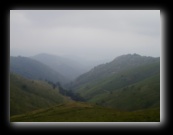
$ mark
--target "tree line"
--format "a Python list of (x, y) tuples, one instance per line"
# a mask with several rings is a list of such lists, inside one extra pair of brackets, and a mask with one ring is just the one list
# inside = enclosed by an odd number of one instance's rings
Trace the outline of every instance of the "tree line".
[(85, 101), (85, 99), (81, 97), (79, 93), (75, 93), (71, 90), (64, 89), (60, 83), (58, 82), (54, 83), (50, 81), (46, 80), (45, 81), (47, 82), (51, 85), (53, 89), (58, 88), (59, 89), (59, 93), (65, 96), (67, 96), (71, 97), (71, 99), (78, 101)]

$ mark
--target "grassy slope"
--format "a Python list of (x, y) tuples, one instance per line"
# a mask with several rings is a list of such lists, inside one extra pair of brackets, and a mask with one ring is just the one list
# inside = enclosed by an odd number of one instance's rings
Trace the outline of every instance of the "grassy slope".
[(129, 70), (122, 72), (115, 76), (114, 75), (99, 82), (93, 82), (92, 84), (88, 84), (84, 86), (79, 89), (78, 90), (79, 93), (90, 102), (99, 104), (107, 107), (111, 107), (116, 108), (122, 110), (135, 110), (149, 108), (156, 107), (160, 107), (160, 83), (159, 62), (155, 63), (139, 67), (135, 69)]
[[(119, 73), (117, 77), (113, 75), (108, 78), (98, 81), (83, 85), (80, 89), (76, 90), (83, 96), (87, 98), (89, 102), (96, 103), (103, 105), (102, 107), (90, 103), (74, 102), (70, 101), (70, 102), (64, 104), (64, 98), (55, 90), (51, 89), (51, 86), (44, 82), (28, 80), (15, 75), (10, 75), (10, 108), (11, 114), (10, 121), (21, 121), (25, 122), (29, 121), (34, 122), (134, 122), (152, 121), (155, 122), (160, 121), (160, 79), (159, 68), (155, 69), (159, 63), (155, 63), (155, 64), (138, 68)], [(104, 106), (113, 107), (119, 110), (103, 107)], [(134, 78), (136, 79), (134, 82)]]
[(48, 107), (61, 103), (63, 103), (65, 99), (64, 98), (63, 96), (59, 94), (58, 89), (52, 89), (52, 87), (48, 84), (45, 82), (40, 81), (32, 80), (27, 79), (15, 74), (10, 73), (10, 113), (11, 117), (13, 115), (20, 114), (38, 109)]
[[(135, 69), (140, 70), (140, 69), (145, 71), (146, 70), (150, 68), (153, 69), (153, 67), (156, 63), (157, 65), (157, 69), (159, 66), (159, 58), (145, 57), (145, 56), (143, 57), (139, 55), (132, 55), (128, 54), (130, 55), (125, 55), (118, 57), (112, 61), (108, 63), (99, 65), (95, 67), (88, 72), (80, 76), (73, 82), (71, 86), (74, 91), (78, 90), (79, 89), (85, 85), (89, 85), (92, 84), (97, 83), (112, 76), (117, 76), (121, 73), (125, 71), (129, 71)], [(138, 72), (140, 73), (145, 76), (146, 75), (141, 73), (143, 72)]]
[[(118, 110), (110, 108), (98, 106), (91, 103), (75, 102), (71, 101), (67, 103), (61, 103), (64, 101), (63, 98), (57, 98), (57, 96), (61, 96), (56, 90), (52, 90), (50, 85), (44, 82), (28, 80), (16, 75), (11, 75), (11, 86), (10, 84), (11, 90), (11, 98), (10, 103), (11, 111), (19, 111), (20, 113), (16, 112), (20, 115), (11, 115), (10, 120), (12, 122), (160, 122), (160, 113), (159, 102), (159, 95), (155, 95), (154, 88), (158, 93), (159, 81), (159, 74), (158, 74), (130, 86), (119, 89), (110, 93), (105, 91), (105, 93), (92, 98), (96, 101), (89, 101), (92, 102), (97, 102), (103, 105), (118, 108)], [(145, 98), (152, 99), (156, 101), (151, 108), (147, 109), (143, 106), (141, 102), (146, 101), (142, 99)], [(25, 85), (27, 86), (26, 92), (20, 88)], [(133, 106), (136, 111), (124, 111), (127, 110), (133, 110)], [(145, 88), (152, 88), (152, 92), (151, 90)], [(43, 92), (40, 93), (40, 88)], [(109, 96), (109, 97), (106, 96), (106, 92)], [(18, 96), (14, 95), (12, 94), (18, 94)], [(102, 99), (105, 99), (104, 103)], [(137, 107), (135, 103), (138, 103)], [(136, 109), (141, 109), (137, 111)], [(58, 100), (54, 101), (51, 100)]]
[(101, 107), (86, 103), (78, 102), (71, 102), (69, 103), (63, 104), (52, 107), (47, 109), (43, 109), (24, 114), (11, 117), (11, 122), (159, 122), (160, 120), (160, 112), (159, 108), (148, 109), (144, 110), (140, 110), (132, 112), (118, 111), (114, 109)]
[(158, 107), (160, 106), (160, 76), (161, 75), (157, 74), (152, 76), (151, 77), (134, 84), (118, 89), (115, 91), (110, 92), (104, 91), (105, 92), (94, 96), (94, 97), (89, 100), (89, 102), (97, 103), (104, 106), (116, 108), (123, 110), (134, 110), (147, 108)]

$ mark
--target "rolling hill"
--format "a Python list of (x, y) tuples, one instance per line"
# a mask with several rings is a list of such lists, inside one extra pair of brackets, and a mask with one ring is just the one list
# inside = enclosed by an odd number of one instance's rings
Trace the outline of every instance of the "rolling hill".
[(19, 75), (12, 73), (10, 73), (10, 116), (11, 116), (28, 112), (39, 109), (44, 108), (50, 107), (58, 104), (63, 103), (66, 101), (66, 98), (60, 94), (58, 89), (53, 89), (52, 86), (45, 82), (37, 80), (30, 80), (23, 77)]
[(55, 83), (55, 82), (59, 82), (63, 84), (68, 82), (68, 78), (67, 80), (64, 76), (57, 72), (52, 69), (46, 65), (40, 62), (27, 57), (20, 57), (22, 56), (15, 57), (11, 56), (10, 59), (10, 72), (16, 73), (25, 77), (29, 79), (31, 79), (46, 80), (51, 81)]
[[(130, 54), (126, 55), (120, 56), (109, 63), (100, 65), (94, 68), (88, 72), (78, 77), (74, 82), (71, 87), (74, 91), (79, 93), (84, 98), (89, 102), (97, 103), (97, 104), (116, 108), (126, 110), (132, 110), (144, 108), (149, 108), (153, 106), (159, 107), (160, 99), (160, 62), (159, 58), (155, 58), (137, 55), (138, 54)], [(140, 99), (144, 100), (139, 102), (139, 98)], [(146, 98), (144, 98), (145, 96), (146, 94)], [(124, 97), (127, 96), (127, 98)]]
[(115, 76), (121, 72), (127, 71), (132, 69), (137, 68), (141, 66), (144, 66), (148, 64), (151, 64), (160, 62), (160, 58), (155, 58), (151, 57), (141, 56), (137, 54), (126, 54), (128, 55), (123, 55), (116, 58), (112, 61), (108, 63), (99, 65), (95, 67), (88, 72), (81, 75), (73, 82), (72, 87), (75, 88), (75, 89), (80, 87), (81, 85), (93, 82), (97, 82), (107, 77), (114, 76)]
[[(22, 72), (27, 78), (21, 76), (10, 72), (10, 121), (13, 122), (159, 122), (160, 120), (160, 58), (147, 57), (136, 54), (126, 54), (128, 55), (123, 55), (116, 58), (112, 61), (95, 67), (88, 72), (83, 74), (77, 78), (74, 82), (67, 84), (69, 89), (65, 89), (57, 84), (58, 88), (51, 85), (44, 81), (28, 79), (33, 73), (32, 70), (37, 69), (35, 66), (28, 67), (29, 65), (35, 65), (31, 62), (27, 63), (28, 58), (19, 57), (19, 59), (24, 59), (17, 62), (17, 65), (25, 65), (23, 66), (19, 66), (13, 65), (19, 73)], [(68, 95), (76, 97), (81, 96), (84, 102), (72, 100)], [(37, 66), (42, 72), (42, 67)], [(37, 63), (38, 62), (31, 59), (28, 59)], [(70, 93), (75, 91), (76, 95), (72, 93)], [(53, 71), (50, 67), (49, 70)], [(41, 75), (45, 72), (43, 71)], [(52, 77), (51, 73), (50, 77)]]
[(90, 97), (88, 100), (90, 102), (107, 107), (116, 108), (122, 110), (126, 110), (130, 111), (142, 109), (157, 107), (159, 108), (160, 106), (160, 77), (159, 73), (148, 78), (133, 84), (117, 89), (109, 91), (108, 90), (104, 90), (100, 92), (96, 92), (99, 93), (96, 95), (94, 94), (91, 99)]

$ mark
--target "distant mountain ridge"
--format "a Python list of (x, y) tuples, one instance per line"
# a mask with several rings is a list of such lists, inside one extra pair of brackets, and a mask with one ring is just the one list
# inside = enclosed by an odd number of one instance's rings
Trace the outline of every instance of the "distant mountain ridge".
[(68, 78), (67, 80), (64, 76), (57, 72), (52, 69), (46, 65), (40, 62), (30, 58), (26, 57), (20, 57), (22, 56), (15, 57), (11, 56), (10, 59), (10, 72), (13, 72), (23, 76), (27, 78), (31, 79), (46, 80), (54, 82), (59, 82), (63, 84), (67, 82), (68, 82)]
[(47, 53), (43, 53), (30, 57), (31, 58), (41, 62), (50, 67), (56, 71), (60, 73), (64, 76), (70, 80), (72, 80), (79, 76), (81, 74), (85, 72), (86, 71), (85, 67), (81, 64), (73, 60), (66, 58), (54, 55), (46, 54)]

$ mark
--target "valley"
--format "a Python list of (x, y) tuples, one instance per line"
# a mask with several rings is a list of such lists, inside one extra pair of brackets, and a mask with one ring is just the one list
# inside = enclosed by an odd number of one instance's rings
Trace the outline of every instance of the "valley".
[(132, 54), (122, 55), (105, 64), (101, 64), (92, 68), (88, 71), (77, 62), (61, 58), (57, 56), (41, 54), (30, 57), (10, 57), (10, 121), (13, 122), (160, 122), (160, 58), (149, 57), (136, 54)]

